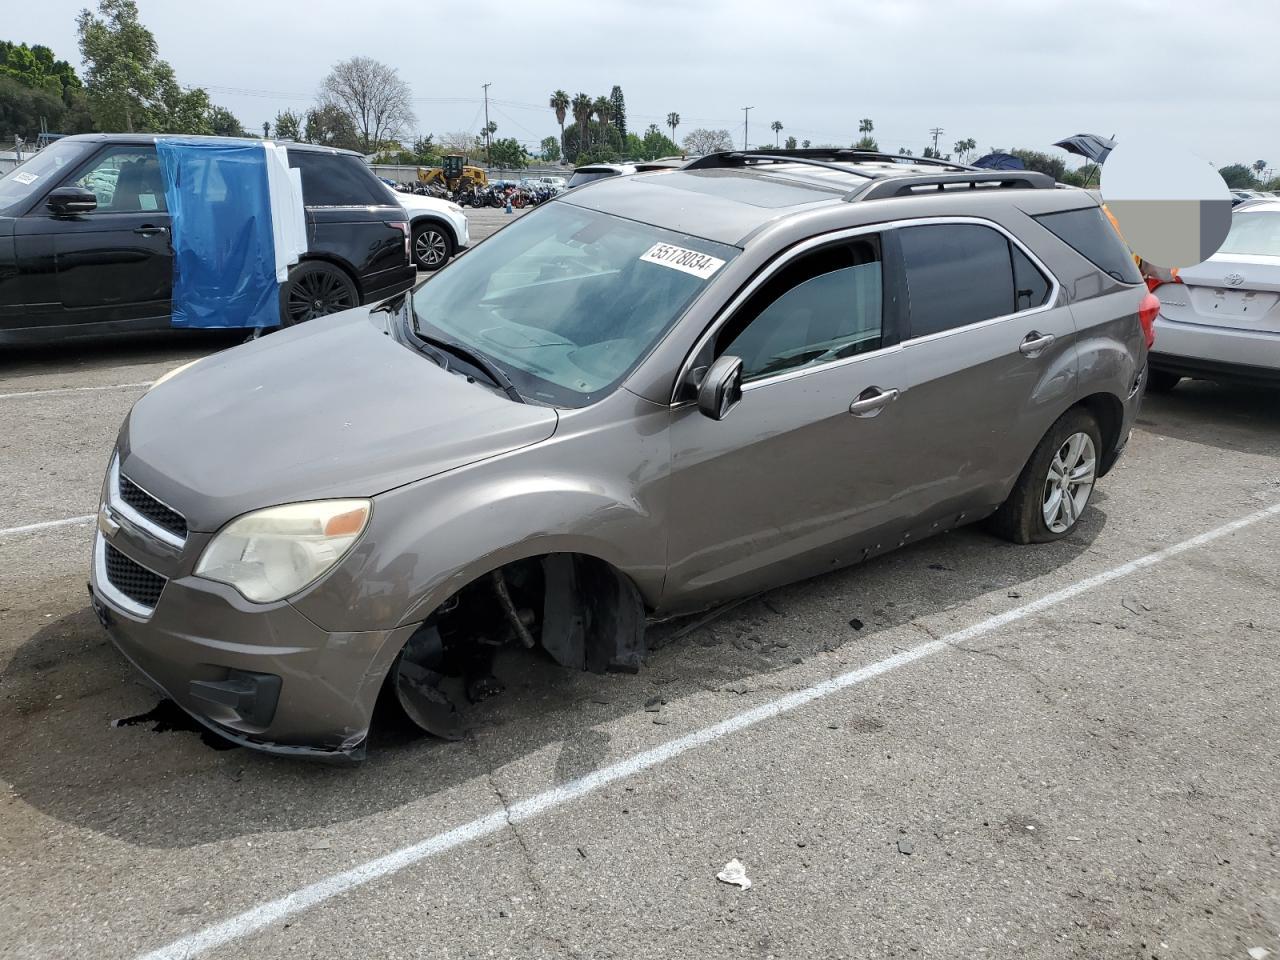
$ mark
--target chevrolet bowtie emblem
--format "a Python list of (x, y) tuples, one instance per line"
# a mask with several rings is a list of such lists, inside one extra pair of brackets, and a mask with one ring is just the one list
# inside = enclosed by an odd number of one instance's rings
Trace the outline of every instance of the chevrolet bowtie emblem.
[(100, 532), (107, 537), (111, 537), (118, 533), (120, 526), (113, 516), (109, 507), (104, 504), (100, 508), (97, 520), (97, 525)]

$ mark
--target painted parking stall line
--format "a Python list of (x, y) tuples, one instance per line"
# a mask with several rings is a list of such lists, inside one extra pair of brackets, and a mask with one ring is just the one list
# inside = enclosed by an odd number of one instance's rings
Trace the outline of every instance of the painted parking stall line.
[(111, 385), (53, 388), (7, 393), (0, 393), (0, 400), (45, 396), (86, 392), (98, 392), (115, 390), (140, 389), (151, 387), (152, 382), (143, 382)]
[(435, 834), (352, 868), (328, 877), (138, 956), (136, 960), (184, 960), (251, 935), (288, 917), (324, 903), (371, 882), (396, 873), (446, 851), (499, 832), (510, 823), (528, 820), (595, 792), (608, 785), (664, 763), (697, 748), (984, 635), (1268, 519), (1280, 515), (1280, 502), (1178, 543), (1107, 570), (955, 632), (795, 692), (597, 770), (592, 773), (491, 812), (445, 832)]
[(66, 527), (90, 524), (96, 519), (96, 514), (89, 514), (80, 516), (40, 522), (5, 528), (0, 528), (0, 539), (12, 536), (39, 533), (44, 531)]

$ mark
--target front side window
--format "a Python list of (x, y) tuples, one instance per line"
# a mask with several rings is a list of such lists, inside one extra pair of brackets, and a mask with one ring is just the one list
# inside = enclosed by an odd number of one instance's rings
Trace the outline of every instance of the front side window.
[(982, 225), (949, 223), (905, 227), (899, 233), (909, 301), (911, 337), (923, 337), (1017, 312), (1017, 302), (1035, 296), (1034, 290), (1025, 297), (1015, 297), (1014, 271), (1009, 241), (1002, 233)]
[(786, 371), (814, 366), (881, 348), (883, 338), (882, 275), (878, 244), (874, 238), (862, 238), (838, 244), (801, 256), (779, 269), (725, 326), (717, 337), (716, 354), (741, 357), (744, 365), (744, 379), (750, 381)]
[(166, 207), (163, 176), (154, 145), (128, 145), (108, 148), (97, 156), (86, 170), (70, 184), (92, 191), (97, 199), (97, 213), (129, 213), (165, 211)]
[(365, 164), (356, 157), (343, 154), (328, 154), (311, 151), (290, 149), (288, 153), (290, 166), (300, 169), (304, 202), (308, 206), (383, 206), (395, 203), (386, 188)]
[(70, 140), (60, 140), (34, 154), (14, 169), (0, 176), (0, 211), (21, 208), (49, 189), (74, 168), (81, 158), (92, 148), (82, 141)]
[(423, 283), (413, 294), (414, 314), (423, 333), (455, 340), (498, 363), (524, 397), (556, 405), (583, 406), (608, 393), (644, 357), (722, 267), (739, 252), (737, 248), (584, 209), (561, 201), (540, 208), (506, 227)]

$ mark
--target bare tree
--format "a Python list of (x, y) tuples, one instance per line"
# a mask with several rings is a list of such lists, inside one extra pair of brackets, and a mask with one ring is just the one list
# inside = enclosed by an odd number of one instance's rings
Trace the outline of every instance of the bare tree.
[(698, 127), (683, 138), (683, 146), (689, 154), (699, 156), (733, 149), (732, 137), (729, 131), (725, 129), (713, 130)]
[(321, 102), (341, 109), (351, 120), (359, 135), (362, 149), (367, 153), (377, 150), (387, 141), (398, 139), (414, 123), (415, 117), (411, 105), (411, 91), (407, 83), (400, 79), (396, 69), (367, 57), (359, 56), (336, 64), (321, 86)]

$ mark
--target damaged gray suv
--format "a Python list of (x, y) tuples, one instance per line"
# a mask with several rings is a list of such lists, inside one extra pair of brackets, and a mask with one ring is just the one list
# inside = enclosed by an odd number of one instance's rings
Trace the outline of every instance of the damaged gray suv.
[(591, 183), (531, 212), (398, 299), (330, 316), (200, 360), (166, 378), (138, 402), (123, 425), (104, 485), (90, 581), (94, 607), (119, 648), (157, 686), (203, 724), (238, 743), (279, 753), (353, 759), (363, 756), (375, 700), (383, 688), (424, 731), (460, 736), (459, 704), (495, 691), (489, 662), (504, 643), (537, 648), (567, 668), (637, 670), (643, 658), (646, 620), (692, 611), (867, 558), (978, 519), (1020, 544), (1066, 537), (1123, 448), (1141, 400), (1153, 312), (1135, 265), (1090, 195), (1025, 171), (987, 171), (847, 150), (786, 154), (717, 154), (671, 170)]

